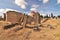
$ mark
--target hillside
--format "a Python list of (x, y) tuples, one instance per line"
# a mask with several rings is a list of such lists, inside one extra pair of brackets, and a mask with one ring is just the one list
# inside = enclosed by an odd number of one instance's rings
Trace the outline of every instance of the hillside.
[[(39, 31), (35, 31), (32, 29), (27, 29), (29, 28), (22, 29), (16, 32), (13, 30), (14, 28), (9, 29), (5, 30), (3, 28), (5, 27), (3, 26), (9, 23), (10, 22), (0, 21), (0, 40), (60, 40), (60, 19), (50, 19), (45, 22), (43, 23), (46, 25), (42, 25), (45, 27), (40, 27), (40, 30)], [(53, 28), (48, 27), (47, 25), (51, 25)], [(16, 27), (19, 27), (19, 25), (16, 25)]]

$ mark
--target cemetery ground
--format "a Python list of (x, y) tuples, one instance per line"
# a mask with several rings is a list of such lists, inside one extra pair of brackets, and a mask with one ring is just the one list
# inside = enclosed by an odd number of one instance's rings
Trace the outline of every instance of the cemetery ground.
[[(32, 29), (27, 28), (19, 30), (15, 32), (14, 30), (16, 29), (12, 28), (9, 29), (5, 30), (4, 29), (4, 25), (9, 24), (9, 22), (1, 21), (0, 22), (0, 40), (60, 40), (60, 19), (50, 19), (45, 22), (43, 23), (46, 24), (42, 26), (44, 27), (39, 27), (39, 31), (35, 31)], [(20, 26), (21, 25), (16, 25), (16, 28)], [(52, 28), (51, 29), (51, 27), (52, 27)]]

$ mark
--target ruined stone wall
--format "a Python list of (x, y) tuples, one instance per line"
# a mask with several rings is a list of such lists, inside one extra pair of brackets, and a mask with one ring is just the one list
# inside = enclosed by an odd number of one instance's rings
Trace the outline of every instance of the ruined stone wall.
[(4, 22), (6, 19), (6, 14), (4, 12)]
[(28, 16), (27, 19), (27, 23), (32, 24), (30, 23), (34, 21), (34, 18), (30, 16)]
[(30, 14), (31, 18), (32, 16), (35, 23), (36, 24), (37, 24), (41, 23), (40, 14), (37, 12), (32, 11)]
[(5, 14), (6, 17), (5, 21), (8, 21), (13, 23), (17, 23), (19, 20), (23, 15), (24, 14), (17, 12), (13, 11), (9, 11)]
[(27, 16), (27, 23), (29, 23), (34, 22), (35, 24), (40, 23), (40, 14), (36, 12), (37, 13), (33, 12), (30, 12), (34, 14), (32, 16), (26, 15), (25, 15), (22, 13), (17, 12), (13, 11), (8, 11), (8, 12), (4, 14), (4, 20), (7, 21), (14, 23), (16, 23), (20, 22), (21, 24), (20, 20), (21, 22), (22, 17), (24, 17), (23, 22), (25, 18), (24, 16)]
[(40, 14), (39, 13), (35, 13), (33, 17), (36, 24), (39, 24), (40, 22)]

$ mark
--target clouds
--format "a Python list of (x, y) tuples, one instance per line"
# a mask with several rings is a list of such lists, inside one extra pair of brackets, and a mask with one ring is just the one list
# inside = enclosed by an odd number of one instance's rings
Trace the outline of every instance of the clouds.
[(4, 13), (6, 13), (8, 11), (13, 11), (20, 12), (20, 11), (12, 9), (6, 8), (7, 9), (0, 8), (0, 17), (1, 15), (3, 19), (4, 17)]
[(0, 9), (0, 16), (3, 16), (4, 9)]
[(0, 9), (0, 13), (4, 12), (4, 9)]
[[(46, 3), (50, 0), (42, 0), (44, 2), (42, 3)], [(58, 5), (59, 3), (60, 5), (60, 0), (56, 0)], [(42, 1), (40, 0), (38, 0), (40, 1)], [(54, 0), (52, 0), (52, 1), (53, 1)]]
[(60, 0), (57, 0), (58, 5), (60, 2)]
[[(21, 7), (19, 8), (26, 9), (26, 7), (31, 3), (26, 2), (26, 0), (16, 0), (14, 1), (17, 6), (19, 6)], [(49, 0), (40, 0), (38, 1), (42, 1), (44, 4), (49, 2)], [(37, 8), (35, 4), (35, 7), (31, 7), (30, 11), (31, 10), (36, 10)], [(58, 5), (60, 2), (60, 0), (57, 0)], [(28, 0), (28, 1), (29, 1), (30, 0)], [(52, 0), (52, 1), (53, 1), (54, 0)], [(31, 2), (32, 2), (32, 1), (31, 0)], [(31, 6), (32, 6), (32, 5), (31, 4)]]
[(38, 0), (41, 1), (44, 3), (46, 3), (50, 0)]
[(46, 3), (50, 0), (43, 0), (43, 3)]
[(7, 9), (5, 9), (1, 8), (0, 11), (0, 13), (6, 13), (8, 11), (15, 11), (19, 12), (19, 11), (12, 9), (5, 8)]
[(30, 10), (32, 11), (36, 11), (39, 6), (40, 5), (34, 4), (32, 5)]
[(0, 9), (0, 16), (4, 17), (3, 16), (4, 9)]
[(26, 9), (27, 2), (24, 0), (15, 0), (15, 4), (19, 6), (23, 9)]
[[(43, 14), (44, 13), (48, 11), (54, 11), (60, 13), (60, 0), (0, 0), (0, 8), (4, 8), (4, 9), (0, 9), (0, 12), (3, 12), (7, 10), (11, 10), (9, 9), (5, 9), (7, 8), (15, 9), (21, 11), (22, 13), (25, 12), (30, 12), (30, 9), (32, 12), (32, 10), (36, 11), (40, 11), (43, 10)], [(45, 5), (45, 3), (46, 3), (46, 4)]]

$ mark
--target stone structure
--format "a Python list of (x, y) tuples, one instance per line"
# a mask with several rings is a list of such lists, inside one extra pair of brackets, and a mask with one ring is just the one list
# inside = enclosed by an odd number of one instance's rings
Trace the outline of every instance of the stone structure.
[(30, 16), (33, 17), (35, 24), (40, 24), (41, 23), (40, 18), (40, 14), (37, 12), (31, 11)]
[(39, 27), (41, 22), (40, 21), (40, 14), (37, 12), (31, 11), (30, 15), (28, 15), (21, 13), (13, 11), (8, 11), (8, 12), (4, 14), (4, 20), (7, 21), (11, 22), (13, 24), (10, 25), (10, 24), (4, 27), (6, 28), (4, 29), (8, 28), (6, 29), (11, 28), (9, 27), (12, 26), (11, 27), (14, 26), (18, 24), (21, 26), (23, 26), (21, 27), (25, 29), (26, 27), (29, 28), (35, 28), (33, 29), (38, 30), (38, 26)]
[(6, 13), (4, 13), (4, 20), (7, 21), (14, 23), (19, 23), (20, 22), (21, 23), (25, 21), (24, 19), (26, 19), (25, 16), (27, 16), (27, 22), (25, 23), (29, 24), (33, 24), (32, 23), (36, 24), (40, 24), (40, 14), (37, 12), (31, 11), (30, 15), (28, 15), (21, 13), (13, 11), (9, 11)]
[(7, 21), (14, 23), (15, 23), (19, 22), (19, 19), (22, 18), (23, 14), (18, 12), (13, 11), (9, 11), (6, 13), (4, 13), (4, 20)]

